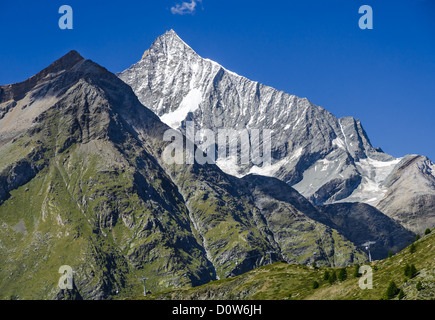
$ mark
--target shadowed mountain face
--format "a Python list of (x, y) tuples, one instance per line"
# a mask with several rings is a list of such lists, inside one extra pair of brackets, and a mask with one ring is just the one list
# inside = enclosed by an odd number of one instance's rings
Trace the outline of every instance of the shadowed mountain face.
[[(376, 260), (384, 258), (388, 256), (389, 251), (396, 253), (413, 242), (415, 238), (415, 234), (404, 227), (399, 223), (385, 215), (375, 208), (367, 204), (359, 203), (341, 203), (314, 207), (309, 201), (302, 196), (295, 190), (277, 179), (254, 175), (250, 175), (243, 178), (242, 180), (247, 182), (249, 187), (257, 199), (261, 199), (258, 205), (265, 212), (263, 216), (268, 217), (267, 212), (272, 212), (271, 219), (277, 219), (278, 217), (283, 221), (289, 216), (286, 212), (285, 217), (279, 217), (279, 213), (280, 206), (289, 203), (298, 210), (305, 213), (304, 217), (325, 225), (337, 231), (351, 241), (361, 249), (365, 250), (366, 243), (371, 242), (370, 249), (372, 258)], [(285, 232), (282, 228), (281, 233)]]
[[(359, 120), (349, 117), (339, 119), (324, 109), (314, 105), (308, 101), (247, 79), (228, 70), (217, 63), (201, 57), (172, 30), (158, 38), (144, 54), (141, 60), (117, 75), (125, 82), (130, 85), (141, 102), (156, 113), (169, 126), (183, 130), (187, 121), (194, 121), (196, 129), (210, 129), (215, 132), (226, 127), (241, 132), (246, 129), (272, 130), (272, 164), (264, 166), (240, 166), (231, 159), (217, 159), (217, 165), (226, 172), (238, 176), (257, 174), (275, 177), (292, 186), (315, 205), (345, 202), (361, 202), (376, 206), (406, 226), (411, 226), (416, 231), (426, 227), (433, 227), (431, 203), (435, 188), (429, 184), (435, 177), (433, 171), (414, 170), (416, 176), (401, 183), (391, 184), (392, 174), (398, 175), (404, 170), (397, 170), (408, 157), (397, 159), (373, 147)], [(411, 189), (417, 192), (418, 196), (409, 196)], [(421, 190), (420, 179), (426, 180), (425, 185)], [(409, 218), (409, 213), (418, 212), (413, 218)], [(433, 163), (428, 160), (428, 167), (433, 168)]]
[(394, 254), (413, 242), (415, 238), (415, 234), (405, 228), (397, 222), (388, 217), (375, 208), (369, 205), (361, 203), (341, 203), (337, 204), (327, 205), (318, 207), (320, 215), (319, 221), (337, 230), (360, 247), (364, 248), (366, 243), (371, 243), (369, 247), (370, 248), (371, 256), (374, 260), (380, 260), (386, 257), (391, 249)]
[[(288, 194), (283, 197), (278, 191), (283, 183), (277, 179), (252, 176), (242, 179), (227, 175), (215, 165), (170, 165), (163, 161), (163, 152), (170, 142), (164, 142), (163, 135), (169, 128), (156, 115), (141, 104), (131, 88), (110, 72), (91, 61), (83, 59), (77, 52), (72, 52), (23, 83), (0, 86), (0, 297), (103, 299), (112, 297), (138, 295), (142, 290), (141, 276), (148, 278), (146, 287), (153, 291), (160, 291), (166, 288), (197, 285), (245, 272), (278, 259), (296, 263), (309, 264), (315, 259), (319, 265), (339, 266), (366, 261), (366, 255), (339, 232), (311, 218), (318, 211), (293, 189), (284, 183)], [(74, 271), (74, 289), (71, 293), (58, 288), (59, 267), (68, 264)], [(270, 191), (266, 192), (256, 184), (269, 185)]]

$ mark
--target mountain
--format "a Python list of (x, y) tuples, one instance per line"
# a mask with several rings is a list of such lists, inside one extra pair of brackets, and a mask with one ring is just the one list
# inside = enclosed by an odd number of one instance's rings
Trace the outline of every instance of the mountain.
[(426, 228), (432, 228), (435, 224), (435, 164), (426, 157), (422, 156), (413, 155), (406, 157), (397, 165), (392, 173), (384, 183), (388, 190), (387, 194), (377, 206), (384, 213), (400, 222), (409, 229), (422, 235)]
[[(383, 152), (380, 148), (373, 147), (360, 121), (351, 117), (337, 118), (326, 110), (313, 104), (305, 98), (300, 98), (248, 79), (226, 69), (217, 63), (201, 57), (171, 29), (158, 38), (143, 55), (141, 60), (117, 75), (131, 87), (141, 102), (153, 111), (168, 125), (184, 132), (188, 121), (194, 122), (197, 131), (208, 129), (216, 133), (221, 129), (232, 129), (240, 133), (247, 129), (253, 138), (253, 130), (272, 130), (271, 139), (272, 163), (243, 165), (234, 158), (217, 158), (216, 163), (224, 172), (241, 177), (253, 173), (275, 177), (289, 184), (316, 205), (344, 202), (363, 202), (376, 207), (401, 223), (416, 232), (428, 227), (434, 227), (433, 195), (435, 188), (432, 182), (435, 176), (432, 169), (413, 169), (415, 179), (400, 182), (397, 177), (404, 172), (401, 167), (411, 156), (396, 158)], [(425, 168), (433, 168), (434, 164), (427, 158)], [(238, 149), (239, 153), (245, 147), (242, 141)], [(425, 180), (425, 185), (422, 189), (418, 180)], [(409, 214), (416, 211), (420, 212), (411, 218)]]
[[(94, 62), (83, 58), (74, 50), (26, 81), (0, 87), (0, 299), (106, 299), (136, 295), (143, 291), (141, 278), (146, 277), (147, 288), (153, 292), (173, 288), (195, 286), (241, 274), (273, 261), (282, 260), (293, 263), (311, 264), (314, 259), (318, 265), (337, 267), (367, 261), (367, 255), (341, 233), (313, 218), (319, 214), (318, 210), (295, 190), (278, 179), (253, 175), (241, 179), (227, 174), (213, 164), (171, 164), (166, 161), (165, 150), (172, 144), (164, 138), (170, 128), (140, 102), (131, 88), (116, 76)], [(59, 268), (64, 265), (72, 266), (75, 286), (72, 291), (58, 288)], [(287, 196), (282, 197), (279, 192), (284, 184)], [(183, 144), (188, 140), (182, 135)]]
[[(337, 231), (359, 247), (365, 249), (367, 243), (371, 243), (370, 247), (371, 257), (375, 260), (379, 260), (388, 256), (389, 251), (398, 252), (413, 242), (415, 238), (415, 234), (404, 227), (399, 223), (368, 204), (360, 203), (341, 203), (319, 206), (315, 207), (295, 190), (283, 182), (276, 179), (255, 175), (248, 175), (243, 178), (244, 181), (248, 181), (251, 192), (258, 198), (262, 200), (257, 206), (261, 208), (265, 212), (263, 216), (268, 216), (267, 212), (271, 213), (273, 219), (285, 219), (287, 212), (283, 218), (278, 214), (280, 207), (275, 203), (288, 203), (312, 219)], [(264, 201), (265, 197), (268, 201)]]

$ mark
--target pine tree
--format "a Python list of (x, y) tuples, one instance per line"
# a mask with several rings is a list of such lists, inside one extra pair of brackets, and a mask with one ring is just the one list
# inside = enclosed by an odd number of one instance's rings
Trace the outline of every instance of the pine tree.
[(330, 276), (329, 272), (326, 270), (324, 274), (323, 279), (325, 281), (329, 280)]
[(404, 293), (402, 289), (401, 288), (398, 295), (398, 299), (401, 300), (404, 298)]
[(410, 253), (412, 254), (416, 252), (416, 246), (413, 242), (410, 247)]
[(422, 288), (422, 284), (420, 280), (416, 285), (416, 288), (419, 292)]
[(353, 274), (355, 278), (360, 277), (361, 275), (359, 271), (360, 267), (359, 265), (355, 265), (354, 274)]
[(409, 277), (412, 278), (416, 276), (417, 274), (417, 270), (414, 264), (413, 263), (410, 267), (410, 272), (409, 270), (410, 274)]
[(431, 233), (431, 229), (428, 228), (426, 229), (424, 234), (427, 235)]
[(329, 283), (332, 284), (336, 282), (337, 280), (337, 276), (335, 270), (334, 270), (329, 278)]
[(314, 280), (312, 288), (315, 290), (315, 289), (319, 288), (319, 284), (316, 280), (315, 282)]
[(389, 285), (385, 294), (385, 295), (387, 299), (391, 299), (395, 297), (397, 295), (398, 291), (397, 285), (396, 285), (394, 281), (391, 281), (389, 284)]
[(406, 265), (404, 269), (404, 275), (408, 277), (412, 277), (410, 275), (411, 268), (409, 264), (406, 264)]
[(345, 281), (347, 278), (347, 272), (345, 268), (341, 268), (343, 269), (340, 269), (338, 277), (339, 281)]
[(388, 253), (388, 258), (391, 258), (393, 256), (393, 252), (390, 250)]
[(417, 241), (421, 238), (419, 234), (418, 233), (415, 237), (415, 241)]

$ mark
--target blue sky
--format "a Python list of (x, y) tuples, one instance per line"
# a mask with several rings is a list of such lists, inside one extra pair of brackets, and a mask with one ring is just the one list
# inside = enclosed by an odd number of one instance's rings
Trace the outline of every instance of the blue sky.
[[(113, 72), (121, 71), (138, 61), (154, 39), (172, 28), (200, 55), (218, 62), (227, 68), (251, 79), (301, 97), (306, 97), (312, 102), (325, 108), (338, 117), (352, 116), (361, 120), (374, 146), (398, 157), (410, 153), (423, 154), (435, 160), (435, 56), (435, 0), (398, 0), (394, 1), (338, 0), (259, 1), (253, 0), (167, 0), (79, 1), (75, 0), (25, 1), (3, 1), (0, 5), (0, 26), (2, 33), (0, 48), (0, 85), (23, 81), (74, 48), (86, 58), (92, 59)], [(357, 10), (364, 4), (373, 7), (374, 30), (361, 30), (358, 26), (360, 15)], [(73, 8), (73, 30), (59, 30), (59, 7), (66, 4)]]

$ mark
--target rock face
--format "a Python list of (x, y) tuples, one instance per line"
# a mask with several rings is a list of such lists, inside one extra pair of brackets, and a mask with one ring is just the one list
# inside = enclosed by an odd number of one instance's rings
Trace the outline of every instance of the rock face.
[[(397, 176), (403, 170), (398, 170), (405, 158), (395, 158), (373, 147), (359, 120), (349, 117), (339, 119), (323, 108), (313, 105), (309, 101), (250, 80), (227, 70), (215, 62), (201, 57), (171, 30), (158, 38), (145, 53), (140, 61), (117, 75), (125, 82), (130, 85), (142, 103), (159, 115), (162, 121), (174, 128), (184, 129), (187, 121), (194, 121), (197, 129), (209, 129), (216, 132), (220, 129), (229, 128), (239, 132), (268, 129), (272, 130), (272, 164), (242, 166), (230, 159), (218, 158), (217, 163), (222, 170), (233, 175), (242, 176), (253, 173), (275, 177), (292, 186), (315, 205), (343, 202), (363, 202), (387, 211), (399, 221), (407, 221), (406, 214), (418, 210), (422, 221), (414, 223), (434, 227), (431, 206), (434, 188), (429, 185), (434, 176), (433, 172), (427, 174), (420, 170), (414, 172), (421, 177), (392, 185), (390, 175), (395, 171)], [(407, 197), (396, 207), (388, 208), (390, 202), (396, 202), (405, 192)], [(419, 178), (424, 179), (426, 187), (419, 191)], [(410, 196), (407, 192), (412, 189), (419, 193), (417, 198)], [(401, 211), (398, 207), (407, 208)]]
[(363, 173), (358, 164), (362, 161), (378, 161), (393, 166), (394, 158), (373, 148), (359, 121), (352, 118), (338, 119), (324, 109), (314, 105), (308, 101), (250, 80), (231, 72), (214, 62), (200, 57), (171, 30), (156, 40), (143, 56), (142, 60), (117, 76), (131, 86), (141, 102), (161, 117), (162, 121), (174, 128), (182, 127), (182, 121), (193, 119), (198, 129), (207, 128), (216, 132), (220, 129), (229, 128), (238, 130), (267, 129), (273, 130), (272, 137), (273, 164), (269, 167), (255, 166), (242, 167), (226, 165), (225, 159), (218, 159), (217, 164), (229, 173), (236, 175), (255, 173), (274, 176), (290, 184), (316, 204), (330, 203), (348, 198), (363, 182)]
[[(314, 258), (319, 265), (339, 266), (366, 261), (366, 255), (349, 240), (332, 228), (309, 217), (318, 211), (296, 191), (277, 179), (252, 176), (241, 179), (226, 174), (213, 164), (169, 164), (163, 160), (164, 150), (170, 144), (162, 138), (169, 127), (156, 115), (140, 103), (130, 87), (105, 69), (75, 52), (71, 52), (35, 76), (22, 83), (0, 87), (0, 215), (0, 298), (19, 297), (23, 299), (103, 299), (139, 295), (143, 291), (140, 277), (147, 277), (147, 288), (154, 292), (168, 288), (198, 285), (245, 272), (277, 260), (309, 264)], [(74, 291), (59, 290), (59, 268), (67, 264), (74, 270)], [(279, 191), (283, 184), (288, 191), (283, 199)], [(265, 189), (257, 184), (270, 187)]]
[(401, 223), (409, 229), (419, 234), (423, 234), (426, 228), (432, 228), (435, 224), (435, 164), (426, 157), (414, 155), (405, 157), (397, 166), (387, 180), (385, 184), (388, 189), (386, 196), (376, 207), (384, 213)]
[(370, 252), (373, 260), (380, 260), (386, 257), (391, 249), (392, 253), (396, 253), (413, 242), (415, 238), (415, 234), (405, 228), (399, 223), (391, 219), (375, 208), (367, 204), (359, 203), (341, 203), (337, 204), (326, 205), (318, 207), (321, 216), (318, 220), (343, 234), (354, 243), (363, 248), (365, 244), (370, 243)]
[(273, 237), (273, 241), (277, 243), (282, 255), (287, 262), (292, 263), (303, 260), (305, 264), (311, 264), (314, 260), (317, 265), (324, 265), (326, 260), (328, 265), (341, 265), (348, 256), (355, 254), (354, 246), (348, 244), (343, 234), (319, 221), (320, 214), (315, 207), (295, 190), (283, 182), (278, 179), (255, 175), (248, 175), (242, 179), (253, 198), (256, 206), (260, 209), (262, 215)]
[[(303, 230), (302, 225), (308, 221), (312, 223), (315, 222), (323, 227), (327, 226), (339, 234), (350, 240), (360, 248), (365, 250), (365, 244), (371, 241), (370, 250), (373, 259), (382, 259), (388, 256), (389, 251), (396, 253), (414, 241), (416, 235), (404, 227), (398, 222), (390, 218), (372, 206), (362, 203), (340, 203), (315, 207), (295, 190), (277, 179), (253, 175), (248, 175), (241, 180), (247, 181), (251, 191), (268, 222), (269, 227), (272, 228), (278, 219), (277, 227), (281, 230), (276, 235), (285, 235), (284, 241), (288, 242), (288, 247), (294, 248), (293, 244), (289, 243), (289, 239), (294, 239), (298, 231), (293, 236), (288, 236), (286, 226), (291, 230)], [(280, 215), (285, 204), (290, 204), (295, 209), (305, 214), (292, 217), (286, 212)], [(319, 258), (326, 254), (319, 249)], [(333, 258), (338, 257), (336, 252)], [(285, 244), (280, 246), (285, 249)], [(316, 233), (321, 232), (317, 229)]]

